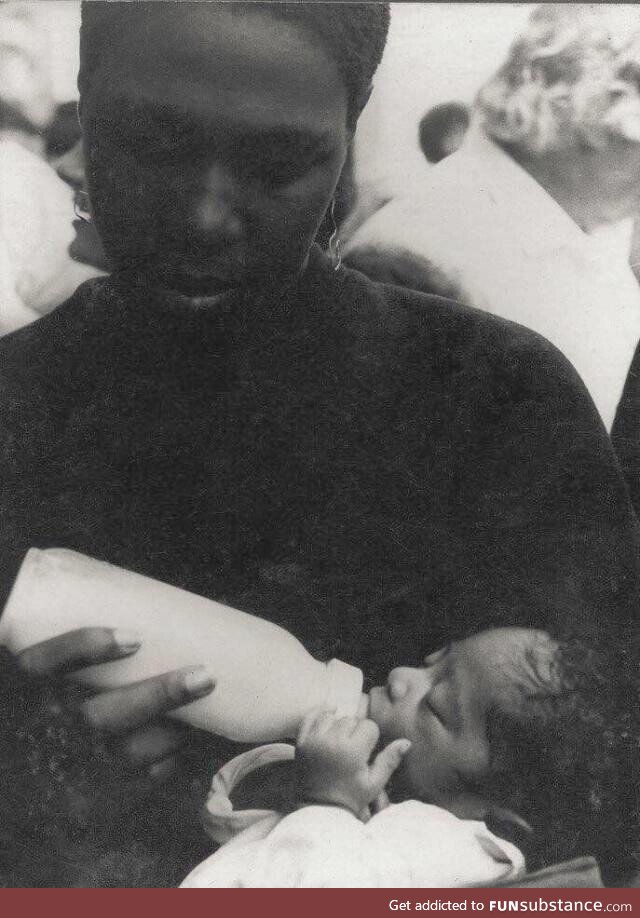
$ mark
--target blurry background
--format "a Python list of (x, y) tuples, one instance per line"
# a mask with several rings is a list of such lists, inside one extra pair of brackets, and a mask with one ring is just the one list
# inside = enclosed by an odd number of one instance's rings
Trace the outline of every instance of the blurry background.
[(398, 188), (410, 186), (428, 166), (418, 146), (418, 124), (427, 110), (442, 102), (457, 101), (470, 104), (481, 85), (502, 62), (512, 41), (524, 25), (534, 5), (509, 3), (392, 3), (390, 38), (369, 105), (359, 123), (355, 149), (356, 180), (357, 184), (381, 181), (393, 192)]

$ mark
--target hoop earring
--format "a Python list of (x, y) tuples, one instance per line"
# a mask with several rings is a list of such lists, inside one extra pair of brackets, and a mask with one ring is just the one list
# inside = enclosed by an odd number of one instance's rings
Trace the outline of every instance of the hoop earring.
[(329, 213), (333, 229), (328, 244), (328, 249), (334, 271), (338, 271), (341, 265), (342, 261), (340, 241), (338, 234), (338, 230), (335, 218), (335, 197), (331, 202)]
[(90, 224), (92, 221), (89, 196), (87, 192), (82, 190), (76, 190), (74, 198), (74, 214), (83, 222)]

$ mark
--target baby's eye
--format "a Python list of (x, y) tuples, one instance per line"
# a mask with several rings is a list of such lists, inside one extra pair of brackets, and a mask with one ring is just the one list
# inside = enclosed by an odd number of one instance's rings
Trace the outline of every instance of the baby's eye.
[(434, 696), (434, 692), (432, 691), (425, 694), (420, 701), (420, 707), (421, 711), (429, 713), (435, 717), (440, 722), (442, 726), (446, 726), (446, 719), (444, 715), (443, 707)]

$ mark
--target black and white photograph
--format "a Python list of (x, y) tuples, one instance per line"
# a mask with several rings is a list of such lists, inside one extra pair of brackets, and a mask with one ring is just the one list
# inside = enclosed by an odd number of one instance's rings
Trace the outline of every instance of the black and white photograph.
[(314, 0), (6, 0), (0, 3), (0, 888), (490, 889), (639, 887), (640, 868), (640, 7), (633, 3), (329, 2)]

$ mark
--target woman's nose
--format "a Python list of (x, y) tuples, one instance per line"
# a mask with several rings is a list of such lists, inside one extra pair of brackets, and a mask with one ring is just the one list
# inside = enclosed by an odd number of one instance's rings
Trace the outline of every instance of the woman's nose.
[(215, 167), (208, 170), (194, 196), (190, 217), (193, 231), (205, 240), (218, 240), (222, 237), (225, 241), (237, 241), (241, 239), (244, 229), (242, 210), (242, 196), (235, 179), (226, 170)]

